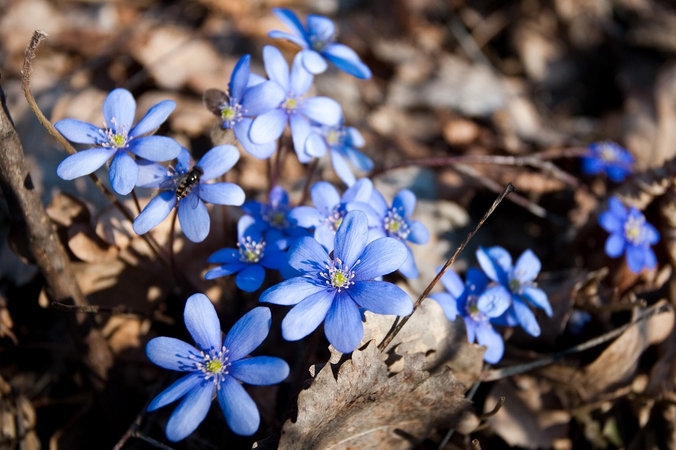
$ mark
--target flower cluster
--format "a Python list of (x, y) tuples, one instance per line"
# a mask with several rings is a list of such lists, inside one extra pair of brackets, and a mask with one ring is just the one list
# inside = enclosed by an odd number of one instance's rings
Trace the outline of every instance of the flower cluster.
[(607, 141), (589, 144), (588, 149), (588, 155), (584, 156), (582, 160), (582, 167), (583, 173), (590, 175), (594, 175), (605, 172), (610, 179), (615, 182), (620, 182), (633, 172), (634, 156), (624, 148), (613, 142)]
[(599, 223), (610, 235), (605, 244), (605, 253), (614, 259), (625, 253), (627, 265), (632, 272), (639, 273), (644, 269), (654, 269), (657, 264), (656, 256), (651, 246), (659, 242), (660, 236), (655, 227), (646, 221), (645, 216), (637, 209), (633, 207), (626, 208), (617, 197), (611, 197), (608, 203), (609, 209), (603, 212), (599, 217)]
[(541, 263), (531, 250), (526, 250), (513, 266), (511, 256), (504, 248), (496, 246), (485, 249), (481, 248), (475, 252), (482, 270), (472, 268), (467, 272), (465, 284), (455, 272), (449, 270), (442, 276), (441, 281), (447, 292), (431, 294), (430, 298), (438, 302), (449, 320), (454, 320), (459, 314), (464, 320), (469, 341), (488, 347), (483, 359), (490, 363), (496, 363), (502, 358), (504, 351), (504, 343), (500, 334), (494, 329), (494, 325), (511, 326), (519, 325), (529, 334), (537, 337), (540, 333), (540, 328), (531, 306), (543, 309), (548, 316), (552, 317), (552, 309), (544, 291), (536, 286), (534, 281), (541, 269)]

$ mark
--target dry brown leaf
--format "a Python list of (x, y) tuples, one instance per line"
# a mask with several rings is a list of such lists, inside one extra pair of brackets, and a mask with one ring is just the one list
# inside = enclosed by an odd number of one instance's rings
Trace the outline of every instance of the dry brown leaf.
[(629, 328), (607, 348), (603, 352), (595, 361), (576, 374), (570, 383), (579, 390), (580, 396), (585, 400), (590, 401), (607, 391), (614, 389), (629, 382), (637, 367), (641, 356), (646, 349), (651, 345), (662, 342), (670, 334), (674, 324), (674, 311), (670, 309), (663, 313), (655, 315)]
[(84, 222), (89, 221), (90, 215), (89, 211), (85, 203), (69, 194), (62, 192), (58, 192), (53, 198), (46, 211), (51, 220), (60, 225), (66, 227), (70, 226), (75, 222)]
[(296, 422), (287, 421), (282, 428), (279, 449), (307, 449), (311, 448), (332, 449), (376, 448), (407, 449), (424, 439), (437, 426), (451, 426), (470, 405), (464, 395), (465, 388), (447, 368), (432, 375), (423, 369), (425, 361), (424, 355), (419, 354), (406, 357), (406, 366), (402, 372), (390, 377), (375, 343), (371, 342), (364, 350), (354, 350), (351, 360), (346, 361), (340, 366), (336, 378), (332, 365), (327, 363), (317, 375), (309, 388), (298, 395), (298, 417)]
[(100, 239), (92, 228), (88, 223), (76, 223), (68, 228), (68, 247), (76, 257), (85, 262), (95, 263), (107, 261), (113, 259), (117, 255), (118, 251), (117, 247), (108, 245)]

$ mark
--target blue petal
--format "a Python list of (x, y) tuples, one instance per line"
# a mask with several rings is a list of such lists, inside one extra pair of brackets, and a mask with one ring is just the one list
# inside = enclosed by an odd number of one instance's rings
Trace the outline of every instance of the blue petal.
[(191, 166), (192, 159), (190, 153), (186, 148), (182, 147), (181, 146), (181, 150), (176, 158), (177, 159), (176, 166), (176, 170), (180, 173), (188, 172)]
[(230, 97), (239, 103), (243, 103), (240, 101), (245, 94), (250, 75), (250, 55), (246, 54), (239, 59), (232, 72), (229, 84)]
[(255, 403), (241, 385), (232, 377), (226, 377), (221, 384), (220, 388), (217, 392), (218, 400), (224, 414), (227, 423), (231, 430), (238, 435), (249, 436), (254, 434), (258, 429), (260, 422), (260, 418), (258, 410)]
[(651, 224), (646, 222), (643, 226), (643, 230), (645, 234), (645, 241), (652, 245), (657, 243), (660, 239), (659, 233), (655, 227)]
[(466, 274), (466, 285), (471, 289), (474, 287), (473, 289), (477, 294), (483, 292), (488, 284), (489, 284), (489, 280), (485, 274), (479, 269), (475, 268), (470, 268)]
[(612, 258), (618, 257), (624, 252), (625, 248), (626, 242), (623, 236), (619, 234), (611, 234), (608, 238), (605, 243), (605, 253)]
[(220, 323), (215, 309), (212, 303), (204, 294), (196, 293), (191, 296), (187, 299), (184, 311), (184, 319), (186, 327), (190, 334), (197, 344), (200, 349), (205, 351), (214, 350), (220, 350), (221, 346), (221, 332)]
[[(507, 252), (499, 247), (495, 247), (487, 249), (480, 247), (476, 252), (476, 256), (481, 268), (490, 279), (496, 282), (506, 285), (508, 284), (508, 273), (511, 269), (511, 258)], [(492, 251), (492, 256), (497, 256), (497, 258), (493, 257), (488, 253)], [(508, 260), (510, 264), (506, 264)]]
[(65, 138), (72, 142), (86, 144), (99, 144), (107, 141), (102, 134), (103, 132), (101, 129), (91, 124), (74, 119), (64, 119), (57, 122), (54, 126)]
[(337, 295), (332, 305), (327, 314), (324, 327), (326, 336), (330, 343), (339, 351), (343, 353), (349, 353), (353, 351), (360, 342), (363, 336), (363, 326), (360, 311), (356, 304), (346, 295)]
[[(360, 178), (355, 184), (345, 191), (340, 200), (344, 202), (358, 202), (370, 204), (372, 197), (372, 193), (378, 192), (373, 189), (373, 184), (369, 178)], [(385, 202), (385, 210), (387, 206)]]
[(230, 361), (236, 361), (241, 359), (248, 355), (260, 345), (267, 336), (270, 328), (271, 320), (271, 315), (270, 310), (266, 307), (256, 307), (240, 318), (233, 326), (227, 334), (223, 344), (229, 351), (229, 355)]
[(644, 264), (647, 269), (651, 270), (655, 268), (657, 264), (657, 260), (656, 256), (654, 252), (651, 248), (645, 248), (644, 253)]
[(333, 99), (326, 97), (312, 97), (304, 100), (298, 111), (312, 120), (323, 125), (332, 126), (338, 124), (342, 117), (342, 110), (339, 104)]
[(309, 49), (303, 49), (300, 53), (302, 59), (303, 65), (308, 72), (312, 74), (319, 74), (325, 72), (328, 66), (326, 60), (317, 52), (313, 50)]
[(275, 39), (284, 39), (294, 43), (299, 46), (303, 48), (307, 47), (308, 45), (304, 38), (299, 37), (287, 32), (275, 30), (268, 32), (268, 37)]
[(405, 246), (407, 251), (407, 258), (401, 266), (400, 265), (399, 271), (403, 276), (410, 279), (414, 279), (418, 277), (419, 273), (415, 259), (413, 254), (408, 246)]
[(203, 201), (214, 204), (225, 205), (232, 205), (237, 206), (242, 205), (245, 199), (245, 194), (241, 187), (233, 183), (222, 182), (224, 183), (200, 184), (199, 191), (199, 196)]
[(210, 270), (205, 273), (204, 277), (206, 280), (210, 280), (221, 277), (233, 275), (246, 267), (248, 267), (248, 263), (237, 261), (239, 262), (229, 263), (225, 264)]
[(476, 327), (476, 336), (478, 344), (487, 347), (487, 349), (484, 355), (484, 360), (489, 363), (494, 364), (500, 361), (504, 353), (504, 342), (501, 336), (490, 324), (486, 323)]
[(181, 146), (173, 139), (163, 136), (145, 136), (130, 141), (128, 147), (129, 151), (144, 159), (157, 162), (170, 160), (175, 158), (181, 153)]
[(328, 182), (321, 181), (315, 183), (312, 187), (310, 192), (313, 203), (317, 209), (326, 217), (332, 214), (332, 211), (335, 206), (340, 203), (341, 199), (336, 189)]
[(305, 29), (295, 13), (288, 9), (282, 8), (273, 8), (272, 10), (276, 17), (280, 19), (293, 33), (302, 38), (307, 42), (307, 34)]
[(172, 403), (185, 395), (190, 391), (199, 386), (204, 380), (203, 374), (200, 372), (194, 372), (182, 377), (156, 396), (148, 406), (146, 411), (150, 412)]
[[(364, 201), (368, 202), (373, 209), (379, 214), (381, 218), (384, 218), (387, 214), (389, 207), (387, 202), (381, 193), (376, 190), (371, 188), (369, 195)], [(358, 180), (355, 186), (359, 185), (361, 180), (364, 180), (368, 178), (363, 178)]]
[(373, 171), (374, 164), (372, 159), (363, 153), (351, 147), (345, 147), (344, 150), (346, 156), (352, 165), (357, 169), (361, 171), (368, 172)]
[(132, 95), (128, 90), (121, 88), (117, 88), (110, 92), (106, 98), (103, 105), (103, 113), (108, 128), (120, 132), (130, 130), (134, 119), (136, 107), (136, 103)]
[(289, 81), (289, 67), (281, 52), (274, 46), (266, 45), (263, 50), (263, 59), (266, 72), (270, 80), (278, 83), (281, 87), (285, 94), (289, 92), (290, 88)]
[(361, 256), (367, 244), (368, 230), (368, 224), (366, 215), (359, 211), (351, 211), (346, 214), (341, 224), (336, 233), (334, 243), (334, 259), (338, 259), (342, 261), (345, 266), (351, 268)]
[(84, 150), (69, 156), (61, 162), (57, 168), (57, 175), (64, 180), (71, 180), (92, 173), (105, 164), (108, 159), (115, 153), (116, 149), (106, 148), (91, 148), (93, 149)]
[(335, 37), (336, 31), (335, 26), (331, 20), (324, 16), (313, 14), (308, 14), (306, 19), (308, 30), (308, 35), (316, 37), (319, 41), (324, 43), (329, 42)]
[(356, 178), (349, 167), (344, 157), (337, 151), (332, 151), (330, 155), (333, 168), (336, 173), (343, 182), (348, 186), (352, 186), (356, 182)]
[(133, 222), (132, 226), (134, 231), (139, 235), (145, 234), (164, 220), (169, 214), (175, 205), (176, 203), (176, 197), (174, 191), (166, 191), (161, 193), (151, 200)]
[(195, 364), (194, 355), (199, 355), (198, 349), (183, 341), (174, 338), (166, 337), (158, 337), (150, 340), (146, 346), (146, 354), (150, 361), (159, 366), (168, 370), (183, 371), (196, 370)]
[(133, 189), (138, 178), (139, 169), (135, 161), (128, 155), (126, 151), (118, 151), (112, 160), (109, 173), (110, 180), (113, 190), (119, 194), (124, 195), (129, 194)]
[(262, 284), (265, 277), (265, 269), (259, 265), (249, 264), (248, 266), (239, 272), (236, 278), (236, 284), (239, 289), (246, 292), (255, 292)]
[(513, 278), (522, 283), (533, 282), (541, 270), (541, 262), (533, 252), (529, 249), (524, 251), (517, 261), (514, 267)]
[(370, 79), (372, 74), (369, 68), (365, 65), (354, 51), (345, 45), (335, 43), (326, 47), (322, 53), (324, 57), (335, 65), (339, 69), (349, 74), (361, 79)]
[(468, 342), (472, 343), (475, 341), (476, 337), (476, 329), (478, 325), (478, 323), (469, 317), (463, 315), (463, 319), (465, 323), (465, 326), (468, 339)]
[(138, 160), (137, 164), (139, 168), (139, 173), (136, 184), (137, 187), (154, 188), (158, 188), (166, 181), (172, 178), (172, 173), (164, 166), (145, 160)]
[(365, 141), (362, 135), (357, 128), (353, 127), (345, 127), (346, 133), (347, 131), (348, 141), (352, 147), (360, 148), (365, 145)]
[(264, 144), (254, 144), (249, 138), (249, 134), (253, 120), (249, 118), (243, 118), (240, 122), (236, 123), (233, 129), (235, 136), (245, 151), (246, 151), (257, 159), (267, 159), (274, 153), (277, 147), (276, 141), (274, 140)]
[(481, 293), (477, 301), (477, 308), (486, 315), (491, 318), (500, 316), (508, 309), (512, 302), (512, 296), (503, 285), (497, 285), (488, 289)]
[(205, 418), (209, 410), (211, 405), (214, 386), (212, 382), (204, 382), (202, 385), (188, 392), (171, 415), (166, 427), (166, 435), (169, 440), (175, 442), (183, 439), (190, 435)]
[(335, 233), (332, 227), (323, 225), (316, 228), (314, 234), (314, 239), (322, 245), (329, 253), (334, 251)]
[[(312, 131), (308, 136), (306, 140), (304, 152), (313, 157), (322, 157), (326, 153), (327, 147), (325, 142), (323, 138), (318, 134)], [(293, 128), (293, 122), (292, 125)]]
[(540, 335), (540, 328), (536, 318), (532, 311), (522, 302), (518, 300), (513, 301), (514, 312), (516, 319), (521, 327), (529, 334), (536, 337)]
[(166, 120), (176, 107), (176, 102), (169, 100), (164, 100), (151, 107), (145, 115), (129, 133), (129, 137), (137, 137), (153, 131), (160, 127), (161, 124), (166, 121)]
[(582, 172), (587, 175), (594, 175), (599, 173), (603, 171), (605, 167), (605, 163), (596, 157), (584, 157), (582, 160)]
[(294, 341), (299, 340), (310, 334), (321, 324), (333, 302), (336, 293), (335, 290), (322, 290), (307, 297), (293, 307), (287, 314), (282, 322), (282, 333), (284, 338), (288, 341)]
[(371, 280), (380, 276), (388, 274), (398, 270), (408, 257), (405, 245), (393, 238), (384, 237), (376, 240), (366, 245), (362, 254), (359, 258), (361, 260), (354, 269), (356, 273), (353, 281), (362, 281)]
[(197, 195), (193, 191), (178, 204), (178, 216), (180, 225), (185, 236), (192, 242), (201, 242), (207, 237), (210, 227), (210, 221), (207, 209), (203, 202), (199, 199), (196, 207), (192, 208), (189, 200), (191, 195)]
[(236, 147), (229, 145), (219, 145), (206, 152), (202, 158), (197, 162), (196, 166), (200, 167), (204, 171), (201, 180), (209, 180), (221, 176), (232, 168), (239, 159), (240, 155)]
[(229, 367), (229, 374), (241, 381), (247, 384), (261, 386), (276, 384), (281, 382), (288, 377), (289, 371), (289, 365), (283, 360), (277, 357), (259, 356), (236, 361)]
[(312, 134), (312, 129), (307, 119), (300, 114), (291, 114), (289, 118), (291, 133), (295, 151), (300, 162), (305, 163), (309, 162), (312, 158), (310, 155), (305, 152), (306, 144), (309, 135)]
[(552, 308), (548, 300), (546, 293), (542, 289), (538, 288), (530, 287), (524, 288), (523, 296), (528, 300), (534, 305), (539, 308), (544, 310), (549, 317), (553, 316)]
[(409, 295), (400, 288), (392, 283), (381, 281), (357, 281), (354, 285), (347, 289), (347, 293), (359, 306), (376, 314), (385, 314), (401, 316), (406, 316), (412, 313), (413, 309), (413, 303)]
[(286, 94), (280, 85), (273, 81), (266, 81), (248, 89), (244, 95), (241, 103), (242, 107), (246, 112), (246, 116), (259, 116), (279, 106), (284, 99)]
[(266, 113), (255, 118), (252, 123), (249, 132), (249, 139), (256, 144), (264, 144), (278, 139), (282, 134), (288, 120), (288, 115), (281, 109), (274, 109)]
[(461, 296), (465, 289), (465, 285), (460, 277), (456, 272), (449, 268), (442, 276), (440, 280), (444, 288), (456, 299)]
[(626, 249), (626, 261), (628, 266), (631, 271), (638, 274), (642, 271), (645, 265), (645, 252), (646, 248), (633, 245), (629, 244)]
[(608, 202), (609, 209), (611, 213), (618, 217), (622, 223), (626, 222), (628, 215), (628, 210), (620, 200), (616, 197), (611, 197)]
[(326, 290), (327, 287), (313, 280), (301, 277), (294, 277), (270, 287), (261, 294), (259, 301), (281, 305), (294, 305), (300, 302), (306, 298), (320, 291)]
[(428, 244), (430, 236), (427, 227), (420, 222), (421, 221), (413, 220), (408, 223), (410, 232), (407, 238), (407, 240), (416, 244), (421, 245)]
[(294, 243), (289, 251), (289, 256), (288, 263), (294, 268), (304, 273), (314, 273), (323, 270), (326, 263), (329, 259), (328, 253), (316, 240), (310, 237), (301, 237)]
[(238, 249), (230, 248), (223, 248), (213, 253), (207, 260), (208, 263), (231, 263), (239, 260), (239, 253)]
[(416, 198), (415, 194), (411, 191), (407, 189), (403, 189), (397, 193), (393, 201), (392, 206), (398, 209), (402, 208), (404, 218), (410, 217), (413, 213), (415, 209), (416, 202)]
[(289, 83), (290, 83), (290, 90), (296, 97), (304, 94), (308, 91), (312, 84), (314, 77), (303, 65), (303, 52), (299, 52), (295, 57), (292, 65)]
[(437, 302), (442, 308), (446, 317), (451, 321), (455, 321), (458, 314), (457, 301), (455, 297), (447, 293), (434, 293), (429, 295), (429, 298)]
[(601, 227), (610, 233), (623, 233), (624, 229), (624, 225), (626, 218), (624, 220), (611, 212), (613, 211), (608, 210), (601, 213), (598, 220)]

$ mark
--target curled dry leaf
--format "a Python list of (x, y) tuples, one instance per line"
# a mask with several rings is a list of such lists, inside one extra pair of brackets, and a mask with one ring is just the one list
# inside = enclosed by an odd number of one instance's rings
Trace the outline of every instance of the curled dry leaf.
[(35, 410), (29, 400), (23, 395), (15, 391), (10, 384), (0, 377), (0, 440), (3, 444), (2, 448), (19, 448), (27, 450), (38, 450), (42, 447), (35, 431), (36, 419), (36, 415)]
[(68, 247), (76, 257), (85, 262), (97, 263), (113, 259), (117, 255), (118, 251), (117, 247), (109, 245), (101, 240), (96, 234), (93, 228), (87, 223), (78, 223), (68, 227)]
[(298, 416), (296, 422), (287, 421), (282, 428), (279, 449), (306, 449), (311, 448), (334, 449), (373, 448), (408, 449), (425, 438), (436, 426), (453, 426), (470, 404), (464, 395), (465, 388), (446, 367), (432, 375), (423, 369), (425, 362), (424, 354), (405, 356), (406, 364), (402, 372), (390, 377), (375, 342), (370, 342), (365, 349), (354, 351), (351, 359), (341, 365), (334, 376), (335, 367), (330, 364), (325, 365), (314, 378), (310, 387), (298, 395)]

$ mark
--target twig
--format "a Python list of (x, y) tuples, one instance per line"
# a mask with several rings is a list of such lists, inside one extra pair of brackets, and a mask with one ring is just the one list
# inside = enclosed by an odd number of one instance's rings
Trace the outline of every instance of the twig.
[(299, 205), (303, 205), (309, 197), (312, 183), (313, 176), (318, 166), (319, 158), (314, 158), (310, 164), (306, 173), (306, 179), (301, 200), (300, 199)]
[(588, 341), (570, 348), (528, 363), (497, 369), (483, 371), (480, 377), (483, 382), (493, 381), (522, 373), (551, 364), (565, 356), (573, 354), (595, 347), (611, 340), (620, 335), (628, 329), (633, 326), (648, 319), (654, 315), (663, 313), (671, 310), (670, 304), (665, 302), (660, 302), (640, 312), (639, 316), (630, 322), (620, 327)]
[(439, 281), (448, 268), (452, 265), (463, 250), (479, 229), (505, 197), (515, 190), (514, 186), (511, 183), (506, 186), (503, 191), (484, 215), (478, 223), (465, 238), (452, 256), (446, 262), (439, 272), (419, 297), (414, 304), (413, 311), (411, 315), (402, 318), (390, 331), (379, 345), (378, 347), (380, 351), (384, 351), (407, 322), (412, 315), (422, 302), (429, 294), (434, 287)]
[[(72, 302), (76, 305), (87, 306), (88, 302), (81, 291), (71, 268), (69, 259), (33, 186), (24, 157), (23, 149), (7, 109), (4, 92), (0, 86), (0, 101), (2, 105), (0, 113), (0, 186), (5, 196), (14, 232), (20, 237), (19, 243), (24, 246), (23, 253), (30, 256), (45, 278), (47, 294), (53, 301)], [(77, 323), (80, 332), (84, 334), (84, 343), (79, 339), (74, 340), (82, 346), (85, 363), (98, 378), (92, 377), (93, 384), (98, 388), (102, 387), (101, 380), (105, 380), (108, 369), (112, 366), (113, 358), (107, 344), (90, 316), (77, 314)], [(23, 73), (24, 81), (29, 79), (30, 60), (39, 41), (45, 37), (44, 33), (36, 32), (26, 50), (26, 61)]]

